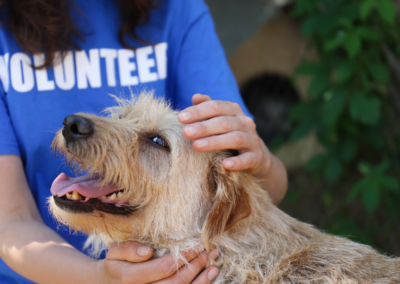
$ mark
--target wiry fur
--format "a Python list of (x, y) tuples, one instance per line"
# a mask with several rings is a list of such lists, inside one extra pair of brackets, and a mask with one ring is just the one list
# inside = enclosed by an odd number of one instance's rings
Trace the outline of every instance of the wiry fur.
[[(147, 244), (155, 249), (157, 258), (171, 252), (177, 260), (182, 257), (180, 252), (195, 248), (203, 243), (207, 249), (216, 248), (221, 252), (220, 258), (208, 265), (216, 265), (221, 269), (215, 283), (400, 283), (400, 260), (381, 255), (371, 248), (346, 239), (322, 233), (309, 224), (302, 223), (285, 214), (272, 204), (266, 192), (261, 189), (253, 176), (246, 172), (227, 172), (221, 165), (221, 161), (232, 154), (228, 151), (198, 152), (193, 149), (191, 142), (182, 135), (182, 126), (177, 119), (177, 112), (173, 111), (165, 101), (155, 98), (150, 94), (142, 94), (137, 98), (119, 101), (119, 107), (108, 109), (109, 117), (99, 117), (87, 114), (78, 114), (93, 121), (95, 126), (94, 135), (67, 149), (61, 131), (54, 139), (53, 148), (65, 156), (67, 162), (91, 173), (96, 173), (103, 178), (103, 183), (112, 182), (120, 188), (125, 189), (123, 199), (140, 207), (138, 211), (129, 216), (113, 215), (96, 211), (90, 214), (75, 214), (61, 210), (50, 199), (51, 211), (58, 220), (74, 229), (90, 234), (89, 243), (96, 253), (102, 249), (102, 243), (108, 245), (114, 241), (120, 242), (130, 240)], [(150, 144), (147, 138), (149, 134), (163, 136), (169, 144), (170, 152)]]

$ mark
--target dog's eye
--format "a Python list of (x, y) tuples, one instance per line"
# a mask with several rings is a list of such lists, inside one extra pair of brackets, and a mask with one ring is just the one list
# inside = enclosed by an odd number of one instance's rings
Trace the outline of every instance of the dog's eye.
[(158, 145), (164, 147), (166, 147), (166, 143), (165, 142), (162, 138), (156, 137), (152, 137), (151, 140)]
[(119, 115), (119, 119), (122, 119), (122, 115)]

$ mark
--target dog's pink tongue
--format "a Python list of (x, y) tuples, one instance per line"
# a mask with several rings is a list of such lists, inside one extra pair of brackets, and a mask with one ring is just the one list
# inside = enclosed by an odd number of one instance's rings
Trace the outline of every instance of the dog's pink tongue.
[(65, 173), (61, 173), (54, 181), (51, 187), (51, 191), (52, 195), (56, 195), (60, 197), (70, 192), (75, 191), (86, 197), (91, 198), (95, 198), (103, 196), (111, 193), (117, 190), (113, 185), (107, 184), (102, 187), (98, 187), (98, 179), (95, 178), (88, 175), (75, 178), (68, 177)]

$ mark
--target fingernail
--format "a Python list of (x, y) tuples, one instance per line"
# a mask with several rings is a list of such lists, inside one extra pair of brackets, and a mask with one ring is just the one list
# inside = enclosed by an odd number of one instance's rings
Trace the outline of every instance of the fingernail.
[(190, 120), (192, 116), (191, 113), (187, 112), (182, 112), (184, 113), (180, 113), (178, 116), (179, 120), (183, 122), (186, 121)]
[(230, 160), (229, 160), (225, 162), (225, 166), (228, 168), (233, 168), (235, 165), (234, 161)]
[(204, 139), (199, 139), (201, 140), (196, 140), (195, 143), (196, 147), (200, 148), (204, 148), (207, 147), (209, 143), (208, 142), (208, 141)]
[(144, 257), (145, 256), (149, 253), (150, 249), (150, 247), (146, 246), (140, 246), (137, 250), (137, 254), (140, 256)]
[(196, 135), (197, 133), (197, 128), (195, 127), (189, 126), (191, 127), (185, 127), (184, 129), (184, 133), (185, 131), (186, 135), (191, 137)]
[(209, 280), (213, 280), (217, 277), (219, 273), (218, 269), (214, 267), (215, 268), (210, 269), (210, 271), (209, 271), (207, 276)]
[(216, 249), (212, 250), (209, 254), (209, 259), (212, 259), (210, 260), (215, 261), (219, 256), (219, 251)]

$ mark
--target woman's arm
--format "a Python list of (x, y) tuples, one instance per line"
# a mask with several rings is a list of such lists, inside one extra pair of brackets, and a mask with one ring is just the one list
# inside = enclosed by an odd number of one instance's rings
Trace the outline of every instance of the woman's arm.
[(194, 139), (193, 146), (197, 151), (211, 151), (227, 149), (236, 149), (240, 152), (238, 156), (223, 160), (223, 166), (229, 170), (250, 170), (253, 175), (259, 178), (262, 188), (268, 192), (274, 204), (279, 204), (285, 195), (287, 190), (288, 183), (286, 170), (281, 161), (270, 153), (263, 141), (259, 138), (254, 121), (250, 118), (246, 116), (238, 104), (226, 101), (213, 101), (209, 96), (196, 94), (192, 99), (194, 106), (189, 107), (182, 111), (178, 117), (181, 122), (185, 124), (191, 124), (184, 128), (183, 132), (186, 138), (190, 139)]
[[(95, 260), (78, 251), (66, 242), (57, 234), (43, 223), (27, 184), (20, 157), (9, 155), (0, 157), (0, 256), (8, 266), (23, 276), (36, 282), (53, 284), (64, 283), (149, 283), (162, 279), (163, 283), (171, 283), (177, 279), (182, 281), (173, 283), (190, 283), (195, 277), (206, 265), (208, 256), (215, 258), (219, 255), (215, 251), (208, 254), (204, 252), (199, 256), (196, 252), (189, 253), (186, 257), (193, 266), (189, 269), (181, 269), (176, 274), (172, 268), (173, 260), (171, 254), (162, 258), (148, 261), (153, 252), (147, 248), (147, 254), (140, 255), (140, 244), (128, 243), (123, 246), (112, 245), (105, 260)], [(201, 284), (210, 283), (209, 276), (215, 278), (218, 271), (216, 267), (209, 267), (192, 283)]]
[(43, 223), (27, 184), (21, 162), (18, 156), (0, 156), (0, 193), (1, 197), (0, 202), (0, 256), (10, 268), (24, 276), (38, 283), (78, 283), (84, 279), (89, 284), (90, 270), (86, 267), (94, 265), (95, 261), (77, 251)]

